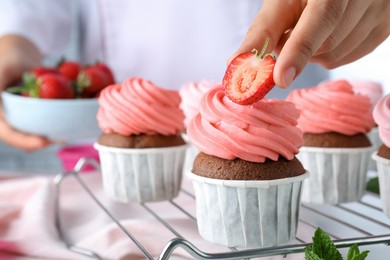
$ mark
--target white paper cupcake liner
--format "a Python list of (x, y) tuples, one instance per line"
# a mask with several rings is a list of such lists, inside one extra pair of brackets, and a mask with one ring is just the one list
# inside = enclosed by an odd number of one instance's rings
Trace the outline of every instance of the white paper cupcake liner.
[(162, 148), (128, 149), (109, 147), (95, 143), (94, 147), (98, 150), (100, 159), (103, 184), (104, 190), (107, 196), (114, 200), (125, 203), (132, 202), (139, 202), (139, 203), (156, 201), (169, 200), (177, 196), (180, 190), (182, 177), (182, 172), (187, 145)]
[(279, 245), (295, 239), (298, 221), (301, 186), (303, 180), (310, 175), (307, 173), (296, 177), (266, 181), (221, 180), (202, 177), (189, 172), (187, 174), (192, 181), (195, 189), (196, 199), (197, 222), (200, 235), (206, 240), (215, 243), (231, 247), (265, 247)]
[(390, 218), (390, 160), (379, 156), (378, 156), (376, 151), (372, 155), (372, 159), (377, 163), (380, 191), (380, 196), (382, 201), (382, 205), (383, 211), (386, 216)]
[(302, 201), (308, 203), (331, 204), (337, 204), (356, 201), (360, 200), (365, 191), (367, 180), (366, 181), (368, 161), (374, 147), (356, 148), (331, 148), (309, 147), (302, 147), (297, 157), (301, 162), (306, 170), (310, 171), (311, 177), (304, 181), (302, 192)]
[[(367, 135), (373, 147), (373, 150), (379, 150), (377, 149), (381, 146), (382, 142), (379, 136), (379, 134), (378, 127), (374, 127)], [(368, 170), (371, 171), (377, 171), (377, 163), (370, 157), (369, 156)]]
[(194, 160), (197, 155), (198, 155), (200, 151), (191, 143), (189, 143), (186, 154), (185, 159), (185, 161), (183, 169), (183, 173), (185, 173), (191, 171), (192, 171), (193, 165)]

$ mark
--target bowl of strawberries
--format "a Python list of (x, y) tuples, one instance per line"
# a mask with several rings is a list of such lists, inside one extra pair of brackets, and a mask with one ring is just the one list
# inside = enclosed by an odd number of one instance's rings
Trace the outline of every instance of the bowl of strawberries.
[(102, 63), (96, 63), (91, 65), (83, 66), (77, 62), (64, 60), (55, 67), (39, 67), (26, 72), (20, 85), (8, 88), (2, 92), (3, 109), (6, 120), (13, 128), (26, 133), (43, 136), (55, 141), (70, 142), (81, 140), (89, 140), (96, 139), (100, 132), (96, 118), (98, 110), (98, 103), (97, 98), (101, 90), (107, 86), (115, 83), (113, 74), (108, 66)]

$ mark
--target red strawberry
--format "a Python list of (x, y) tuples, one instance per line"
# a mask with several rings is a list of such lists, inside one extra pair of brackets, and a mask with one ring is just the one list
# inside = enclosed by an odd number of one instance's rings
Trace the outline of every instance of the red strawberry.
[(225, 73), (222, 84), (224, 86), (226, 95), (234, 102), (243, 105), (249, 105), (254, 103), (263, 98), (275, 85), (273, 78), (273, 71), (275, 63), (275, 57), (271, 54), (264, 54), (268, 44), (268, 37), (261, 53), (256, 50), (238, 55), (229, 65)]
[(109, 80), (104, 72), (98, 68), (94, 67), (87, 67), (87, 68), (81, 71), (77, 79), (77, 90), (80, 95), (81, 93), (81, 97), (88, 98), (88, 97), (92, 97), (99, 93), (102, 89), (109, 85)]
[(115, 79), (111, 70), (108, 66), (102, 63), (98, 62), (94, 64), (87, 67), (80, 72), (77, 81), (77, 89), (81, 96), (85, 98), (97, 96), (100, 91), (107, 86), (115, 83)]
[(75, 97), (74, 92), (72, 88), (69, 80), (64, 76), (60, 74), (56, 75), (57, 74), (47, 74), (41, 76), (37, 78), (35, 88), (30, 88), (29, 96), (36, 97), (48, 99), (70, 99)]
[(95, 67), (103, 71), (106, 75), (108, 79), (109, 85), (113, 84), (115, 83), (115, 79), (111, 70), (107, 65), (99, 62), (92, 66)]
[(55, 68), (45, 67), (37, 67), (28, 72), (36, 77), (38, 77), (47, 74), (59, 74), (58, 70), (54, 69)]
[(62, 61), (58, 66), (58, 71), (63, 75), (69, 79), (73, 81), (76, 81), (79, 73), (81, 69), (81, 65), (79, 63), (72, 61)]
[(29, 88), (28, 86), (32, 86), (36, 84), (35, 82), (37, 78), (43, 75), (50, 74), (60, 74), (56, 69), (48, 67), (42, 67), (44, 66), (40, 67), (37, 67), (31, 70), (24, 73), (23, 76), (23, 86), (27, 86)]

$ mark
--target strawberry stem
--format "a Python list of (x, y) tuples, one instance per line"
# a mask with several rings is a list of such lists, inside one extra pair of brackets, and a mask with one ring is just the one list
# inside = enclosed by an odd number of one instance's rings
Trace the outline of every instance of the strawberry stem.
[(267, 38), (266, 36), (265, 42), (261, 51), (260, 50), (260, 54), (257, 49), (253, 49), (252, 52), (253, 54), (254, 52), (255, 56), (261, 59), (263, 59), (268, 46), (269, 40), (268, 36)]
[(264, 45), (260, 53), (260, 58), (263, 58), (268, 46), (269, 40), (269, 39), (270, 38), (266, 37)]

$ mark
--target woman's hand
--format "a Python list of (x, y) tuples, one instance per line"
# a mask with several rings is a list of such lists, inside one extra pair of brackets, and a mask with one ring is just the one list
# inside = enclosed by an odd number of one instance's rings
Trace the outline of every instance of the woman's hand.
[(267, 36), (270, 40), (268, 51), (274, 50), (278, 57), (274, 70), (274, 80), (277, 85), (283, 88), (287, 88), (302, 71), (308, 62), (318, 63), (326, 68), (331, 69), (354, 61), (371, 52), (390, 35), (390, 1), (386, 0), (291, 0), (265, 0), (262, 8), (255, 19), (239, 49), (229, 58), (228, 62), (241, 53), (250, 51), (254, 48), (261, 49)]
[[(40, 53), (32, 43), (23, 37), (12, 35), (8, 35), (0, 38), (0, 91), (3, 91), (6, 87), (19, 81), (24, 71), (40, 65), (41, 59)], [(50, 141), (45, 138), (27, 134), (17, 131), (10, 126), (5, 120), (3, 114), (2, 107), (0, 101), (0, 140), (14, 147), (27, 151), (32, 151), (43, 148), (50, 144)]]

